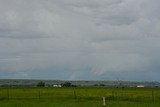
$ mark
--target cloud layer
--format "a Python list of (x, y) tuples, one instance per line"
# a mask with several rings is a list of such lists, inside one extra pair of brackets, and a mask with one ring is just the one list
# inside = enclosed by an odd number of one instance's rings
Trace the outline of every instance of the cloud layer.
[(124, 80), (145, 80), (160, 81), (159, 77), (156, 75), (160, 75), (159, 69), (160, 57), (159, 59), (160, 49), (160, 7), (160, 0), (83, 0), (32, 0), (0, 0), (0, 78), (20, 78), (43, 79), (104, 79), (106, 80), (111, 79), (113, 80), (118, 78)]

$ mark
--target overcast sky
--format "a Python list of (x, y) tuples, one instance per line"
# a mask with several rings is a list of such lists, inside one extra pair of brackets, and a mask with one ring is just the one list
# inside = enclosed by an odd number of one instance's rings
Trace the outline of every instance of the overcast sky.
[(0, 79), (48, 79), (71, 80), (118, 80), (141, 81), (160, 81), (160, 6), (160, 0), (0, 0)]

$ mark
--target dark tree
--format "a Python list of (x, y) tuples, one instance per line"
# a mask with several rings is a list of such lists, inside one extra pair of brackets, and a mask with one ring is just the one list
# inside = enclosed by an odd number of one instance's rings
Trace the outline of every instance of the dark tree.
[(73, 85), (69, 82), (66, 82), (61, 85), (64, 87), (71, 87)]
[(44, 87), (45, 86), (45, 82), (41, 81), (36, 85), (39, 87)]
[(100, 84), (100, 86), (106, 86), (104, 84)]

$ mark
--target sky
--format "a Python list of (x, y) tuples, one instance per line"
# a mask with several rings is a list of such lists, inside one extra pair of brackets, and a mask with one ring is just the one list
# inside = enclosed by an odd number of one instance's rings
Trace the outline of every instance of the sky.
[(160, 81), (160, 38), (160, 0), (0, 0), (0, 79), (41, 79), (64, 80), (113, 80), (136, 81)]

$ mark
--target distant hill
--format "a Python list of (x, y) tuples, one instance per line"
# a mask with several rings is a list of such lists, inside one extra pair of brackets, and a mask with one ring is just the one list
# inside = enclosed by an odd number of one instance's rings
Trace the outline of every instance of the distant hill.
[(137, 82), (133, 81), (135, 82), (131, 81), (87, 81), (89, 80), (85, 81), (87, 80), (76, 81), (72, 81), (58, 80), (29, 80), (25, 79), (27, 80), (23, 79), (0, 79), (0, 84), (1, 88), (3, 86), (30, 86), (32, 87), (37, 86), (38, 83), (42, 81), (45, 82), (46, 86), (52, 86), (58, 84), (62, 84), (66, 82), (69, 82), (74, 85), (81, 86), (109, 86), (124, 87), (137, 87), (138, 85), (142, 85), (146, 87), (160, 87), (160, 83), (155, 81), (156, 82)]

